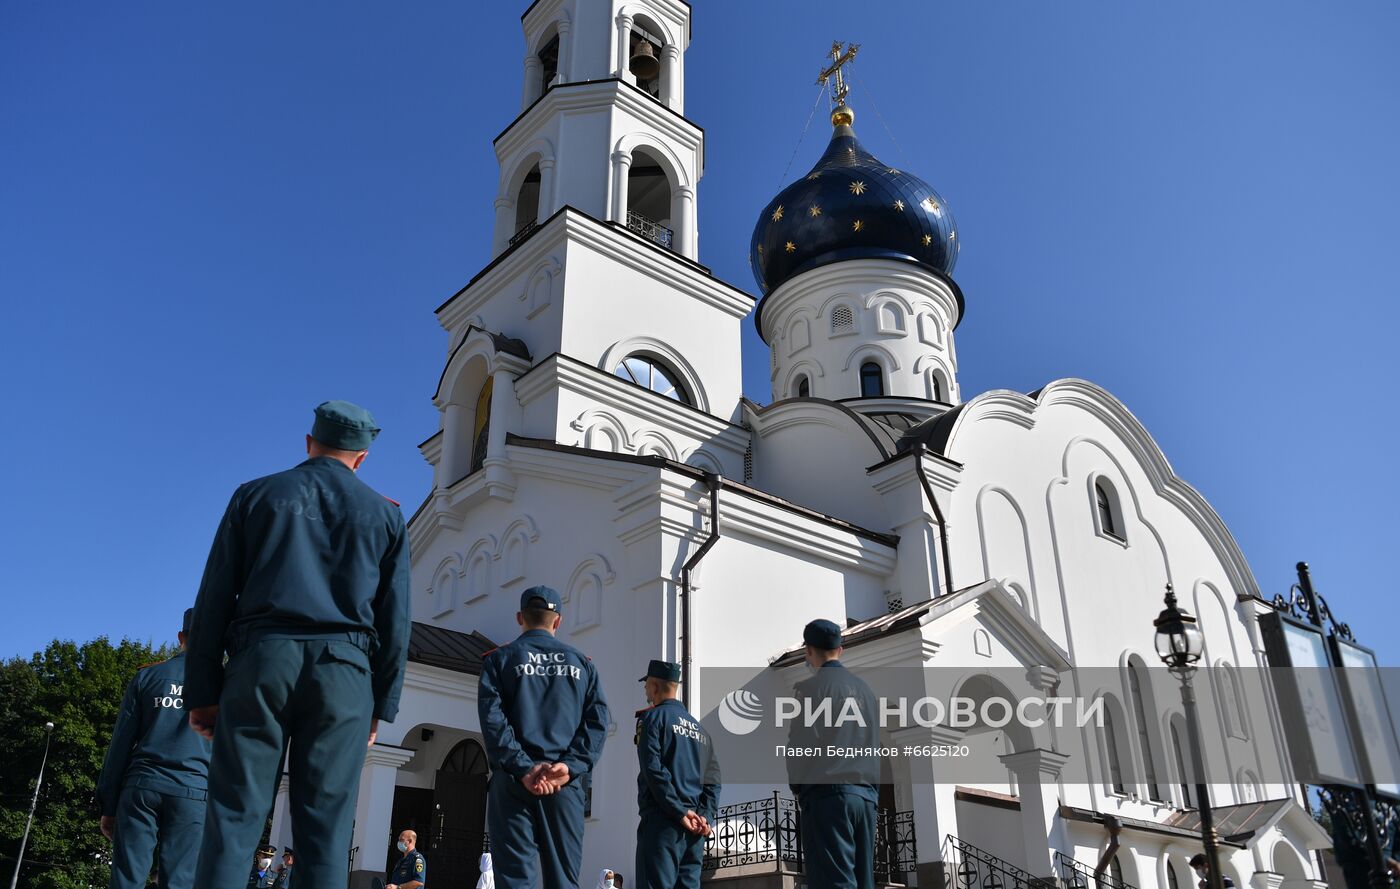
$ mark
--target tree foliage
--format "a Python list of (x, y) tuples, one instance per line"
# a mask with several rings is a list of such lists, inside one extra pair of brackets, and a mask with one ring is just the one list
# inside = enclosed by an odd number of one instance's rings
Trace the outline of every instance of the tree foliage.
[(59, 889), (104, 887), (109, 883), (110, 843), (100, 833), (94, 791), (125, 689), (140, 666), (172, 656), (174, 648), (127, 640), (115, 645), (103, 637), (84, 643), (56, 640), (29, 659), (16, 658), (0, 664), (0, 877), (9, 882), (45, 745), (44, 722), (55, 724), (38, 804), (20, 877), (20, 885), (42, 885)]

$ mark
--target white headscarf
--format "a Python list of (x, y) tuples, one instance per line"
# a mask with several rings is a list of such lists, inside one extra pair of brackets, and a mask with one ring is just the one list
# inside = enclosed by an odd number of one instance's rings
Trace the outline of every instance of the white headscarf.
[(606, 878), (609, 873), (615, 874), (615, 871), (609, 868), (604, 868), (600, 873), (598, 880), (597, 889), (607, 889), (606, 884)]
[(476, 889), (495, 889), (495, 885), (492, 860), (490, 852), (481, 854), (479, 865), (481, 875), (476, 884)]

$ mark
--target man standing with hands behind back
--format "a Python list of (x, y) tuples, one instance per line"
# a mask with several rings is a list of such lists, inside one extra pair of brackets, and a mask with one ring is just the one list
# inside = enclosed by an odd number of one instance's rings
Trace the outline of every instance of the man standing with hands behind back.
[(479, 686), (478, 711), (491, 769), (487, 818), (497, 884), (515, 889), (535, 886), (538, 860), (542, 867), (544, 889), (578, 889), (581, 866), (585, 796), (582, 778), (590, 772), (601, 754), (610, 717), (595, 667), (585, 655), (555, 638), (560, 622), (561, 597), (553, 588), (535, 585), (522, 594), (516, 620), (524, 631), (514, 642), (486, 654)]
[(255, 847), (269, 813), (281, 763), (286, 754), (292, 835), (299, 854), (295, 884), (312, 889), (343, 886), (356, 796), (367, 744), (373, 742), (379, 719), (391, 721), (397, 713), (406, 662), (410, 622), (408, 533), (398, 505), (374, 492), (355, 476), (379, 430), (369, 412), (346, 401), (319, 404), (306, 446), (308, 459), (295, 468), (243, 484), (234, 493), (215, 537), (197, 599), (186, 664), (185, 700), (191, 726), (214, 742), (209, 775), (209, 800), (195, 883), (201, 889), (228, 889), (243, 882), (249, 850)]

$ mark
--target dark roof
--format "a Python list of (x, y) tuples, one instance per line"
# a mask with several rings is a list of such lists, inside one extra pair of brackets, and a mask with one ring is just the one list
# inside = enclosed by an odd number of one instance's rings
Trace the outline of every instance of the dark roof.
[[(849, 647), (906, 630), (919, 625), (920, 619), (934, 607), (946, 602), (948, 595), (922, 601), (893, 612), (850, 625), (842, 631), (842, 647)], [(782, 653), (771, 662), (772, 666), (779, 667), (795, 663), (803, 656), (806, 646), (800, 645)], [(952, 596), (971, 587), (955, 591)], [(973, 586), (981, 586), (987, 582), (983, 581)]]
[(944, 455), (953, 429), (959, 417), (969, 402), (965, 402), (942, 414), (917, 424), (906, 430), (897, 445), (899, 452), (905, 452), (921, 446), (937, 454)]
[[(1114, 815), (1125, 828), (1151, 833), (1168, 835), (1199, 842), (1200, 834), (1199, 830), (1192, 831), (1170, 823), (1162, 823)], [(1063, 819), (1091, 823), (1104, 824), (1105, 814), (1093, 810), (1061, 804), (1059, 811)], [(1243, 844), (1233, 839), (1225, 839), (1221, 830), (1222, 844), (1242, 848)]]
[(513, 338), (473, 325), (469, 325), (462, 339), (454, 349), (444, 366), (434, 397), (441, 393), (441, 389), (456, 353), (464, 347), (474, 331), (478, 331), (491, 338), (493, 347), (496, 351), (516, 356), (528, 362), (532, 360), (528, 349), (522, 340)]
[[(1212, 806), (1215, 823), (1215, 828), (1219, 836), (1236, 841), (1243, 841), (1271, 823), (1278, 814), (1289, 806), (1293, 801), (1289, 799), (1276, 799), (1230, 806)], [(1167, 820), (1168, 824), (1186, 829), (1196, 835), (1200, 834), (1200, 813), (1197, 809), (1178, 813)]]
[(412, 625), (408, 654), (409, 661), (477, 676), (481, 674), (484, 655), (498, 646), (477, 630), (469, 634), (415, 621)]

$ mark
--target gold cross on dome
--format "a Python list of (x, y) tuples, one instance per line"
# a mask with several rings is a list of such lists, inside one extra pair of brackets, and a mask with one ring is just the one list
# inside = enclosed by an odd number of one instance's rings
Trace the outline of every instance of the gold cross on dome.
[(840, 41), (834, 41), (830, 53), (832, 64), (821, 71), (817, 83), (825, 86), (830, 78), (835, 77), (835, 85), (833, 96), (838, 106), (845, 105), (845, 100), (850, 88), (845, 82), (842, 68), (853, 61), (859, 48), (859, 44), (848, 44), (843, 55)]

